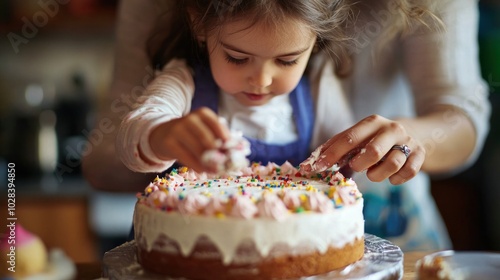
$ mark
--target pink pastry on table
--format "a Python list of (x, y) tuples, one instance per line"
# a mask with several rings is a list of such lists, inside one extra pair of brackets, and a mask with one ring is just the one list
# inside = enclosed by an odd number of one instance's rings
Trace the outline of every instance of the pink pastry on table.
[(24, 277), (41, 273), (47, 268), (48, 260), (48, 256), (46, 248), (44, 244), (39, 237), (31, 233), (18, 224), (14, 224), (7, 227), (8, 230), (0, 241), (0, 276), (5, 277)]

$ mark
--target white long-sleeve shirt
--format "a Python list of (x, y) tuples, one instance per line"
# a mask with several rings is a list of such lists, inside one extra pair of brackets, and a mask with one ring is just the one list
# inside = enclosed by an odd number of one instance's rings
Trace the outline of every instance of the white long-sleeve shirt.
[[(490, 109), (487, 97), (487, 89), (481, 77), (478, 61), (477, 31), (478, 13), (476, 0), (443, 1), (441, 15), (446, 27), (446, 31), (420, 32), (389, 42), (388, 47), (379, 52), (374, 51), (380, 28), (384, 27), (383, 19), (376, 13), (366, 13), (359, 22), (358, 47), (353, 50), (354, 63), (351, 75), (342, 79), (335, 76), (333, 63), (320, 54), (312, 58), (309, 76), (315, 107), (315, 123), (311, 150), (368, 115), (378, 114), (388, 118), (411, 117), (425, 114), (440, 105), (452, 105), (464, 111), (474, 125), (476, 132), (476, 147), (464, 167), (475, 161), (481, 149), (488, 131), (488, 121)], [(123, 161), (130, 169), (142, 172), (159, 172), (168, 168), (174, 161), (163, 162), (152, 153), (148, 141), (150, 132), (159, 123), (187, 114), (190, 110), (190, 103), (195, 89), (191, 71), (182, 60), (174, 60), (164, 67), (148, 85), (130, 114), (123, 119), (122, 127), (117, 137), (116, 148)], [(118, 30), (118, 53), (114, 93), (116, 97), (125, 92), (129, 92), (149, 76), (148, 63), (143, 49), (145, 36), (155, 23), (151, 15), (159, 14), (156, 7), (158, 1), (125, 0), (122, 5), (121, 16), (122, 25)], [(421, 241), (424, 235), (423, 230), (435, 230), (437, 236), (434, 245), (414, 246), (410, 248), (445, 248), (450, 246), (444, 228), (429, 192), (429, 181), (427, 175), (421, 173), (405, 184), (405, 189), (415, 202), (404, 206), (406, 211), (410, 212), (417, 208), (426, 229), (417, 229), (423, 225), (412, 223), (409, 228), (421, 232), (395, 239), (400, 245)], [(265, 131), (257, 134), (269, 138), (269, 123), (246, 117), (253, 114), (241, 114), (237, 116), (230, 99), (224, 97), (220, 105), (220, 111), (229, 121), (229, 125), (250, 135), (256, 131)], [(363, 192), (373, 192), (382, 197), (389, 187), (389, 182), (375, 183), (369, 182), (361, 172), (354, 177)], [(288, 128), (285, 138), (276, 140), (284, 142), (295, 137), (290, 108), (288, 102), (281, 102), (280, 113), (287, 112), (287, 117), (279, 116)], [(153, 164), (146, 163), (138, 155), (139, 146), (143, 153)], [(271, 110), (268, 118), (277, 118)]]

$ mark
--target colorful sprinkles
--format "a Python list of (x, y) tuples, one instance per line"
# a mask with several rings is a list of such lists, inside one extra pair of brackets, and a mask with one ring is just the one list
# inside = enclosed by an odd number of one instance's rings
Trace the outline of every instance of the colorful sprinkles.
[[(362, 196), (353, 180), (349, 178), (345, 178), (337, 171), (326, 171), (318, 174), (304, 175), (298, 169), (272, 164), (265, 166), (255, 163), (250, 166), (252, 171), (248, 174), (214, 177), (208, 178), (206, 174), (198, 174), (185, 167), (174, 169), (164, 178), (157, 177), (145, 188), (144, 192), (136, 194), (140, 202), (155, 208), (167, 211), (178, 211), (182, 213), (211, 215), (220, 218), (224, 218), (228, 216), (242, 216), (247, 219), (246, 212), (257, 213), (249, 216), (255, 217), (285, 209), (289, 213), (300, 213), (332, 211), (357, 202)], [(280, 199), (263, 199), (268, 195), (276, 196)], [(185, 199), (189, 196), (195, 196), (189, 199)]]

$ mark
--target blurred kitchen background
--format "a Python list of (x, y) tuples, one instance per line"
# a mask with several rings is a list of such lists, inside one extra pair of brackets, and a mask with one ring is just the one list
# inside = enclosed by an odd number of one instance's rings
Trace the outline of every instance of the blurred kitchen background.
[[(39, 235), (49, 248), (60, 247), (76, 262), (98, 261), (104, 252), (124, 242), (130, 230), (135, 194), (131, 193), (122, 194), (97, 192), (82, 178), (80, 167), (84, 143), (88, 141), (96, 110), (110, 85), (113, 59), (114, 30), (118, 0), (0, 0), (0, 182), (0, 219), (6, 221), (6, 201), (7, 163), (16, 163), (16, 215), (25, 228)], [(484, 150), (476, 164), (469, 169), (450, 178), (434, 178), (432, 190), (450, 233), (456, 250), (500, 250), (500, 16), (500, 1), (480, 1), (481, 17), (479, 40), (483, 75), (490, 87), (493, 110), (490, 133)]]

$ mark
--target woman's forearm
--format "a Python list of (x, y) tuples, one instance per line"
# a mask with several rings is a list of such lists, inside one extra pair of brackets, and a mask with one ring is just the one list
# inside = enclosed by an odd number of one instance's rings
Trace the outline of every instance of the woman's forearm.
[(103, 137), (103, 141), (97, 145), (93, 146), (92, 151), (84, 157), (82, 164), (82, 170), (84, 176), (93, 188), (104, 191), (121, 192), (137, 192), (143, 190), (145, 186), (154, 179), (155, 174), (149, 173), (140, 173), (129, 170), (119, 159), (116, 154), (114, 142), (115, 136), (110, 134)]
[(426, 154), (422, 170), (429, 173), (437, 173), (450, 171), (464, 164), (475, 149), (476, 141), (476, 132), (469, 118), (460, 110), (451, 106), (442, 106), (425, 116), (409, 119), (400, 119), (401, 122), (414, 138), (418, 140), (425, 148)]

